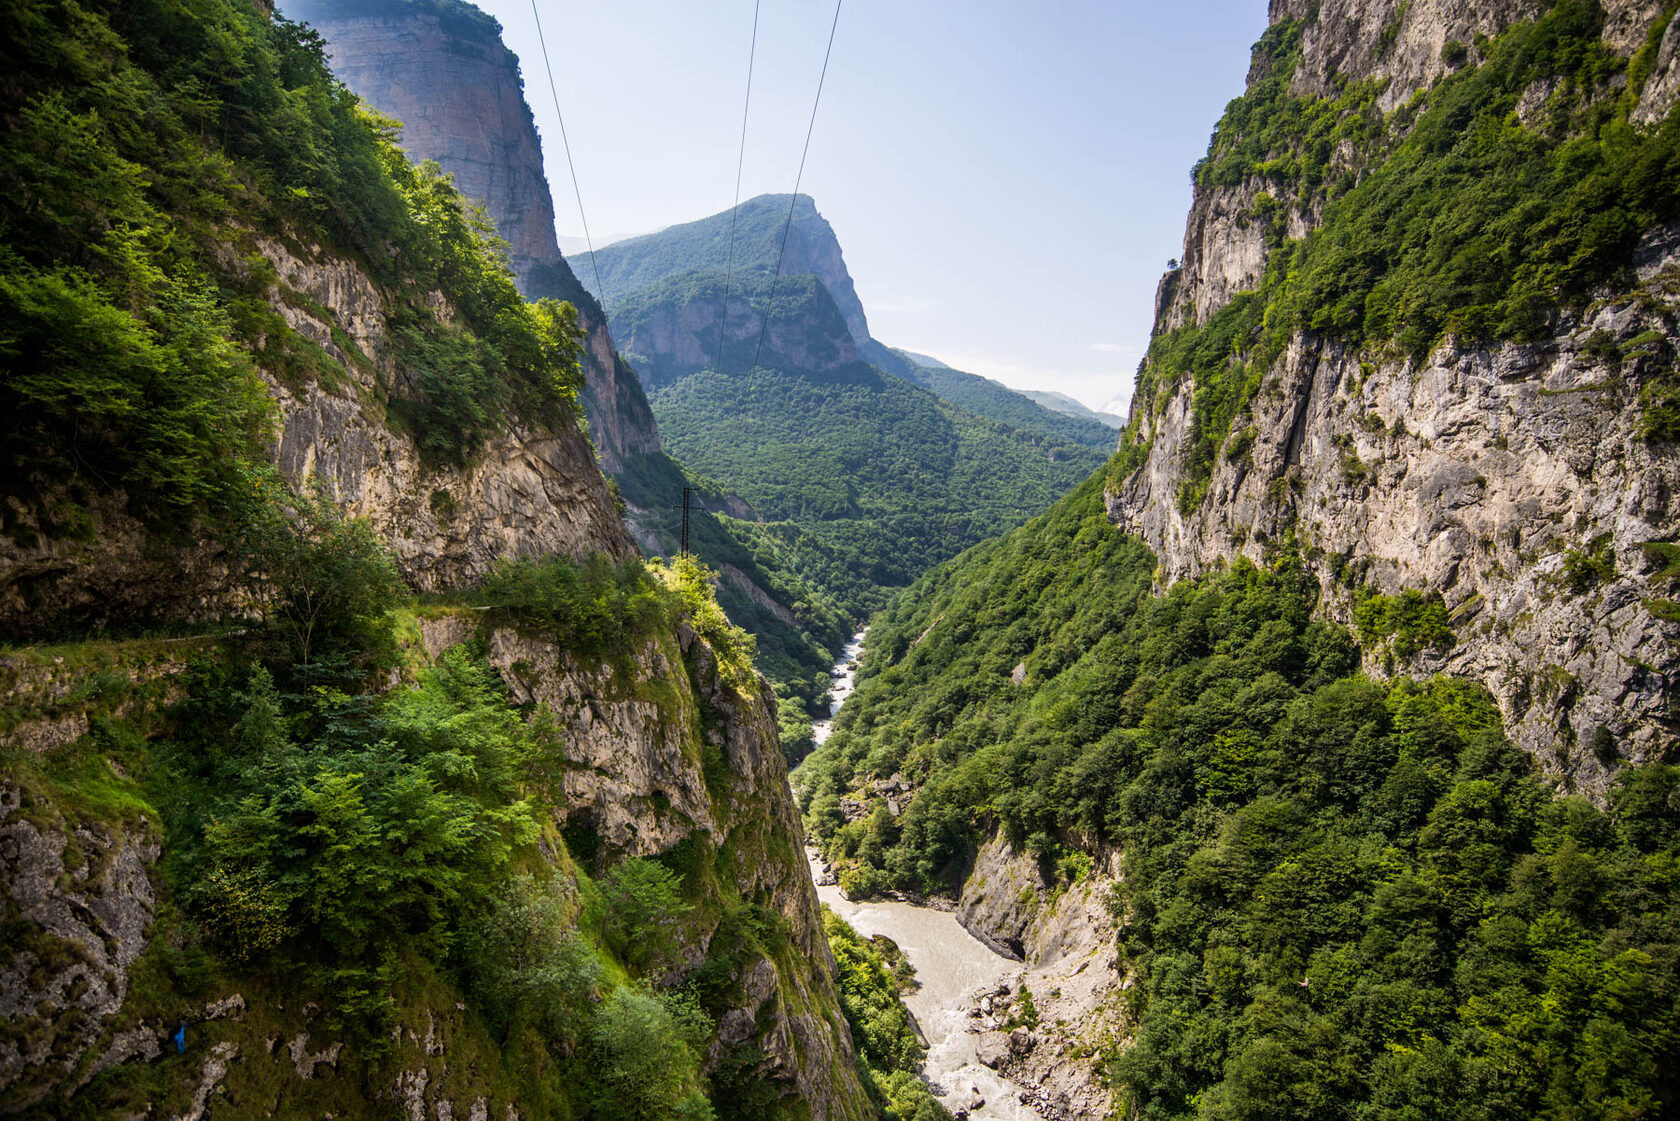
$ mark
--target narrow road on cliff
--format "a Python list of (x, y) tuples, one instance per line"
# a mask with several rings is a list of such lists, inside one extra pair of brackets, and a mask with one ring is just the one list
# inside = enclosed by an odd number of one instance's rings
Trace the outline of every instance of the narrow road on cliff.
[[(978, 1062), (970, 1012), (987, 993), (995, 993), (1007, 978), (1012, 984), (1022, 965), (994, 953), (961, 926), (953, 912), (896, 901), (853, 902), (844, 897), (837, 886), (821, 884), (822, 861), (814, 849), (807, 849), (820, 900), (866, 937), (883, 935), (895, 941), (915, 970), (920, 987), (905, 998), (929, 1045), (924, 1074), (937, 1095), (954, 1114), (978, 1121), (1040, 1121), (1039, 1113), (1019, 1101), (1021, 1089)], [(856, 634), (832, 670), (831, 719), (813, 725), (813, 738), (820, 744), (832, 733), (833, 717), (853, 691), (857, 664), (867, 629)]]

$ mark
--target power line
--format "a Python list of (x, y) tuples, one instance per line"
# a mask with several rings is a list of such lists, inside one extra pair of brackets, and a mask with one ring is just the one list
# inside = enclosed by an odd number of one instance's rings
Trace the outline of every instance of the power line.
[(718, 352), (716, 367), (718, 373), (722, 372), (728, 310), (728, 303), (732, 278), (733, 247), (735, 239), (748, 117), (753, 72), (756, 53), (756, 35), (759, 17), (759, 0), (755, 0), (755, 6), (741, 132), (734, 200), (732, 207), (730, 235), (726, 273), (726, 281), (720, 318)]
[(596, 280), (596, 294), (604, 318), (606, 314), (605, 291), (601, 281), (579, 186), (560, 107), (548, 52), (543, 34), (536, 0), (531, 4), (555, 111), (560, 127), (565, 152), (588, 248), (591, 266)]
[(775, 269), (772, 275), (772, 282), (753, 362), (750, 372), (757, 369), (768, 322), (772, 310), (776, 282), (780, 272), (808, 152), (815, 121), (843, 0), (837, 0), (829, 37), (800, 163), (781, 242)]

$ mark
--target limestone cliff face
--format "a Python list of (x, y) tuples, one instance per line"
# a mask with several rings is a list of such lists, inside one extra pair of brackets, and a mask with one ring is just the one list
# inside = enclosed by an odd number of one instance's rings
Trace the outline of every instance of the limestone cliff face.
[[(763, 195), (741, 202), (738, 214), (727, 211), (598, 249), (593, 267), (582, 278), (593, 287), (598, 268), (602, 295), (611, 313), (614, 330), (650, 390), (719, 363), (719, 324), (726, 322), (721, 368), (731, 375), (751, 368), (755, 355), (766, 368), (821, 374), (862, 357), (876, 362), (874, 351), (891, 354), (869, 337), (867, 319), (833, 229), (809, 196)], [(775, 303), (762, 354), (756, 346), (775, 273)], [(721, 308), (726, 280), (729, 284), (729, 314), (725, 322)], [(893, 368), (907, 365), (895, 356), (889, 360)]]
[(148, 1052), (153, 1059), (162, 1051), (156, 1038), (139, 1042), (103, 1031), (120, 1010), (128, 992), (130, 971), (145, 945), (158, 901), (148, 874), (160, 851), (153, 829), (142, 819), (116, 827), (47, 821), (24, 814), (22, 792), (0, 783), (0, 869), (9, 934), (21, 940), (0, 968), (0, 1019), (8, 1029), (0, 1046), (0, 1095), (12, 1102), (0, 1112), (13, 1112), (33, 1103), (71, 1075), (105, 1035), (104, 1045), (80, 1077), (83, 1083), (102, 1068)]
[[(613, 852), (626, 857), (658, 855), (688, 841), (712, 856), (734, 897), (767, 905), (789, 921), (792, 954), (760, 958), (742, 971), (742, 1003), (719, 1017), (712, 1062), (749, 1043), (765, 1055), (756, 1076), (784, 1084), (787, 1093), (809, 1103), (814, 1120), (868, 1116), (869, 1108), (855, 1080), (850, 1034), (833, 992), (833, 960), (821, 928), (817, 898), (803, 854), (803, 827), (791, 798), (777, 730), (775, 695), (761, 678), (751, 693), (741, 694), (721, 681), (711, 647), (681, 623), (673, 641), (653, 638), (631, 654), (629, 668), (579, 658), (542, 635), (495, 629), (486, 640), (489, 661), (502, 673), (516, 702), (537, 704), (554, 719), (568, 756), (556, 821), (585, 827)], [(704, 963), (721, 916), (711, 909), (683, 931), (683, 954), (690, 970)], [(425, 642), (433, 652), (475, 636), (476, 625), (455, 618), (424, 626)]]
[[(461, 586), (477, 581), (500, 557), (560, 555), (582, 558), (601, 551), (619, 559), (636, 554), (586, 437), (574, 426), (543, 433), (513, 426), (489, 442), (466, 466), (429, 464), (409, 435), (387, 424), (383, 403), (409, 374), (388, 337), (387, 321), (395, 304), (355, 263), (311, 247), (255, 238), (250, 249), (275, 271), (267, 299), (289, 328), (333, 360), (341, 374), (329, 384), (316, 376), (300, 380), (261, 370), (278, 410), (272, 461), (294, 487), (321, 485), (352, 516), (367, 517), (392, 550), (405, 579), (419, 591)], [(0, 630), (25, 635), (56, 619), (95, 625), (139, 619), (200, 617), (230, 610), (225, 565), (214, 546), (158, 535), (128, 513), (121, 493), (97, 498), (90, 510), (93, 532), (81, 538), (30, 532), (28, 521), (0, 537)], [(435, 312), (447, 320), (454, 313), (437, 298)]]
[(509, 259), (521, 289), (528, 297), (552, 296), (573, 301), (588, 333), (585, 402), (595, 443), (610, 469), (628, 455), (659, 450), (657, 427), (633, 374), (618, 358), (600, 308), (578, 283), (556, 242), (554, 204), (544, 169), (543, 150), (524, 91), (518, 59), (501, 41), (499, 24), (483, 13), (434, 10), (434, 5), (394, 3), (349, 8), (320, 0), (292, 0), (282, 6), (288, 17), (310, 23), (326, 39), (335, 75), (374, 108), (402, 122), (402, 145), (417, 159), (435, 159), (467, 197), (481, 201), (509, 248)]
[(817, 211), (814, 201), (807, 196), (800, 196), (795, 206), (794, 223), (789, 235), (782, 273), (786, 276), (814, 275), (820, 280), (844, 318), (853, 341), (860, 346), (871, 338), (865, 313), (844, 260), (839, 241), (828, 221)]
[(776, 310), (766, 325), (753, 306), (769, 296), (768, 281), (755, 281), (748, 297), (740, 294), (740, 281), (730, 298), (727, 322), (722, 315), (723, 295), (721, 277), (695, 292), (679, 278), (652, 287), (625, 301), (614, 314), (627, 350), (649, 389), (659, 389), (718, 363), (718, 325), (726, 321), (722, 367), (732, 375), (746, 374), (756, 358), (762, 367), (822, 376), (856, 363), (859, 354), (844, 320), (826, 288), (813, 276), (782, 277), (777, 287)]
[[(499, 557), (561, 554), (580, 558), (599, 551), (621, 559), (635, 554), (587, 441), (578, 429), (536, 433), (514, 428), (493, 440), (467, 468), (424, 464), (409, 438), (389, 427), (367, 401), (378, 399), (379, 383), (401, 380), (402, 367), (388, 352), (382, 295), (353, 263), (330, 257), (301, 258), (276, 242), (261, 245), (289, 298), (276, 294), (276, 305), (292, 328), (341, 362), (353, 385), (329, 388), (316, 381), (297, 387), (270, 378), (282, 419), (275, 452), (278, 467), (297, 486), (319, 478), (349, 514), (368, 517), (393, 549), (409, 582), (426, 591), (462, 585), (481, 577)], [(334, 329), (372, 363), (358, 363), (334, 337)]]
[[(1587, 789), (1601, 789), (1621, 760), (1655, 759), (1675, 743), (1676, 627), (1648, 606), (1665, 595), (1644, 544), (1680, 536), (1676, 499), (1680, 470), (1674, 446), (1647, 439), (1640, 429), (1640, 386), (1673, 357), (1680, 298), (1680, 229), (1651, 229), (1630, 260), (1631, 283), (1603, 291), (1588, 309), (1560, 315), (1547, 339), (1472, 347), (1449, 338), (1422, 362), (1300, 333), (1261, 376), (1260, 388), (1215, 457), (1205, 498), (1185, 512), (1179, 499), (1193, 440), (1194, 389), (1188, 376), (1134, 402), (1131, 447), (1147, 451), (1131, 475), (1113, 482), (1107, 505), (1115, 524), (1143, 535), (1160, 557), (1163, 581), (1192, 577), (1239, 554), (1258, 560), (1287, 532), (1295, 533), (1324, 590), (1320, 611), (1349, 622), (1357, 586), (1388, 593), (1414, 589), (1443, 596), (1457, 639), (1450, 649), (1422, 653), (1403, 668), (1417, 673), (1444, 671), (1479, 679), (1497, 696), (1512, 734), (1546, 767)], [(1292, 94), (1323, 95), (1342, 82), (1383, 79), (1376, 109), (1388, 114), (1450, 69), (1448, 45), (1495, 35), (1547, 6), (1515, 0), (1498, 4), (1277, 0), (1271, 19), (1303, 21)], [(1257, 288), (1275, 246), (1302, 237), (1323, 220), (1324, 202), (1280, 194), (1271, 240), (1257, 207), (1278, 185), (1255, 177), (1236, 185), (1198, 187), (1187, 224), (1182, 266), (1165, 277), (1157, 296), (1157, 333), (1202, 323), (1239, 293)], [(1676, 29), (1655, 27), (1662, 3), (1622, 0), (1604, 4), (1603, 42), (1626, 58), (1659, 33), (1662, 39), (1633, 118), (1651, 121), (1665, 116), (1676, 100)], [(1615, 572), (1589, 588), (1563, 578), (1566, 560), (1608, 548)], [(1348, 141), (1328, 156), (1328, 176), (1361, 174), (1374, 152)], [(1537, 82), (1517, 105), (1517, 117), (1533, 121), (1555, 88)], [(1250, 88), (1264, 72), (1258, 52)], [(1388, 668), (1368, 656), (1370, 672)]]

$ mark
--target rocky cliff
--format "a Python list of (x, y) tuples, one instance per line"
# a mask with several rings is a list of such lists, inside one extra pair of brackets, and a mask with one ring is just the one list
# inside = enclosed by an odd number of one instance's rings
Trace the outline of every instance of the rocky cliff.
[[(1160, 557), (1163, 582), (1196, 576), (1241, 554), (1257, 560), (1293, 540), (1320, 577), (1323, 613), (1361, 625), (1368, 671), (1450, 672), (1479, 679), (1497, 696), (1511, 731), (1546, 767), (1587, 788), (1599, 788), (1619, 762), (1662, 758), (1675, 746), (1676, 618), (1658, 544), (1680, 535), (1673, 497), (1680, 478), (1673, 433), (1659, 415), (1680, 334), (1680, 239), (1671, 200), (1636, 195), (1628, 164), (1596, 180), (1610, 191), (1581, 209), (1617, 226), (1601, 248), (1584, 248), (1585, 228), (1554, 216), (1580, 180), (1568, 173), (1462, 156), (1464, 138), (1503, 119), (1502, 152), (1558, 153), (1609, 121), (1627, 121), (1626, 151), (1666, 151), (1674, 124), (1676, 30), (1670, 5), (1630, 0), (1605, 4), (1279, 3), (1252, 65), (1247, 96), (1232, 104), (1197, 174), (1181, 265), (1161, 282), (1155, 332), (1107, 504), (1115, 524), (1143, 535)], [(1398, 643), (1382, 615), (1404, 592), (1436, 598), (1451, 635)], [(1512, 233), (1503, 213), (1572, 247), (1573, 258)], [(1525, 181), (1537, 192), (1492, 203), (1462, 203)], [(1419, 185), (1433, 167), (1456, 194), (1433, 196)], [(1524, 288), (1523, 270), (1548, 269), (1546, 284)], [(1611, 165), (1618, 140), (1597, 149)]]
[[(348, 514), (368, 519), (391, 548), (405, 579), (416, 589), (431, 591), (473, 583), (501, 557), (636, 555), (587, 440), (574, 424), (542, 432), (513, 423), (466, 465), (425, 458), (413, 434), (387, 422), (389, 388), (413, 377), (390, 329), (403, 301), (373, 282), (359, 264), (317, 246), (249, 237), (245, 262), (228, 265), (254, 279), (280, 328), (327, 359), (326, 375), (299, 377), (265, 366), (258, 370), (278, 412), (269, 455), (285, 479), (295, 487), (323, 486)], [(203, 618), (234, 607), (219, 545), (153, 532), (119, 492), (90, 499), (91, 532), (71, 538), (46, 531), (39, 514), (25, 509), (0, 540), (0, 627), (20, 635), (76, 620), (95, 626), (151, 619)], [(452, 315), (440, 294), (432, 294), (440, 317)]]
[(1028, 1100), (1047, 1120), (1062, 1121), (1111, 1116), (1114, 1095), (1093, 1058), (1110, 1052), (1126, 1040), (1130, 1025), (1121, 997), (1131, 982), (1123, 976), (1115, 946), (1117, 927), (1113, 903), (1120, 878), (1120, 854), (1103, 848), (1085, 875), (1072, 885), (1045, 878), (1032, 855), (1015, 852), (1004, 838), (995, 835), (980, 848), (958, 903), (959, 919), (967, 930), (999, 952), (1026, 963), (1002, 991), (986, 995), (969, 1014), (979, 1060), (1024, 1088)]
[(482, 202), (509, 248), (509, 259), (522, 290), (530, 298), (549, 296), (573, 301), (588, 332), (585, 403), (596, 446), (611, 470), (627, 456), (659, 450), (657, 427), (633, 372), (619, 359), (600, 306), (582, 289), (556, 242), (554, 205), (544, 169), (543, 150), (525, 94), (518, 58), (502, 43), (500, 24), (474, 7), (398, 1), (347, 5), (309, 0), (290, 0), (281, 7), (287, 17), (311, 24), (326, 40), (334, 73), (375, 109), (402, 122), (402, 145), (417, 159), (435, 159), (467, 197)]
[[(313, 42), (241, 0), (210, 0), (33, 24), (0, 109), (13, 122), (20, 102), (78, 106), (79, 152), (109, 158), (129, 190), (117, 215), (39, 119), (5, 139), (34, 158), (4, 213), (7, 321), (9, 430), (48, 449), (68, 416), (70, 469), (43, 453), (6, 477), (0, 567), (0, 789), (0, 1113), (34, 1116), (572, 1117), (602, 1111), (598, 1057), (655, 1034), (677, 1061), (653, 1075), (689, 1106), (750, 1100), (760, 1115), (854, 1119), (867, 1113), (800, 849), (771, 698), (702, 583), (659, 582), (637, 553), (573, 407), (570, 322), (529, 306), (462, 216), (462, 199), (432, 172), (407, 164), (325, 71)], [(253, 851), (207, 858), (221, 822), (258, 819), (266, 794), (298, 795), (313, 783), (336, 791), (302, 810), (341, 844), (284, 810), (270, 816), (295, 876)], [(602, 887), (627, 860), (645, 856), (655, 933), (671, 935), (672, 953), (638, 954)], [(494, 564), (517, 557), (563, 593), (560, 611), (465, 606)], [(103, 251), (17, 232), (23, 208), (115, 228), (129, 251), (111, 275), (79, 264)], [(319, 580), (335, 581), (347, 629), (334, 652), (274, 637), (272, 615), (323, 605)], [(524, 906), (532, 944), (507, 953), (500, 999), (462, 940), (505, 933), (490, 916)], [(257, 524), (275, 533), (241, 561), (264, 572), (235, 582), (226, 543)], [(174, 455), (175, 474), (140, 473), (126, 445), (138, 442)], [(433, 697), (443, 707), (419, 716), (406, 748), (385, 717)], [(141, 426), (94, 425), (88, 402), (128, 393), (113, 412)], [(57, 378), (59, 396), (17, 394), (23, 368)], [(571, 968), (573, 1023), (557, 1027), (556, 975)], [(206, 111), (239, 120), (215, 137), (182, 123)], [(253, 581), (274, 590), (277, 613), (252, 609)], [(360, 907), (370, 920), (335, 940), (334, 922)], [(537, 1026), (508, 1011), (539, 990)], [(578, 634), (579, 606), (598, 616), (594, 638)], [(271, 110), (289, 99), (313, 108), (293, 118)], [(141, 490), (175, 485), (173, 509)], [(437, 594), (418, 609), (396, 586)], [(309, 554), (303, 566), (283, 572), (285, 549)], [(197, 36), (228, 52), (205, 61)], [(672, 995), (690, 981), (705, 1005)], [(443, 29), (469, 9), (445, 3)]]
[(738, 213), (725, 212), (597, 249), (594, 266), (584, 280), (593, 287), (597, 269), (601, 277), (601, 295), (616, 316), (618, 303), (629, 295), (678, 273), (732, 274), (742, 284), (773, 273), (779, 259), (782, 278), (815, 277), (833, 300), (853, 341), (860, 346), (870, 338), (866, 316), (844, 261), (837, 235), (809, 196), (760, 195), (741, 203)]

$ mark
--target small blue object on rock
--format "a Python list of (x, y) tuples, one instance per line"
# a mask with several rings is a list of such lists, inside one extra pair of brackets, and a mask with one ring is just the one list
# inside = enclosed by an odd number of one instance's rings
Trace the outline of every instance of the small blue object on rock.
[(185, 1045), (185, 1035), (186, 1025), (183, 1020), (172, 1037), (177, 1049), (177, 1054), (184, 1053)]

